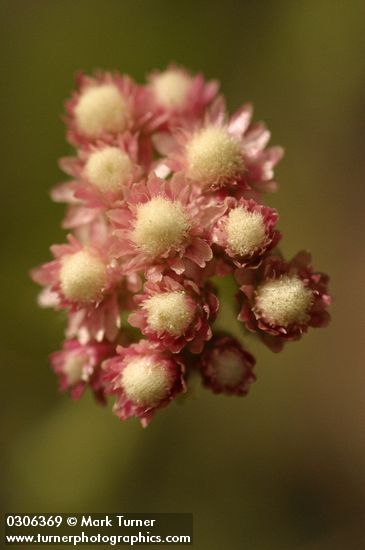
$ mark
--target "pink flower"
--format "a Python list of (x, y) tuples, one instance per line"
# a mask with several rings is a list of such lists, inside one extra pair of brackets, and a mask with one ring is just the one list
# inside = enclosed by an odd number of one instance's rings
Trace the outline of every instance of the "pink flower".
[(203, 75), (200, 74), (193, 76), (185, 69), (171, 64), (165, 71), (156, 71), (149, 75), (147, 79), (148, 83), (147, 88), (151, 95), (152, 105), (154, 109), (165, 123), (161, 129), (165, 128), (169, 130), (201, 118), (206, 109), (218, 92), (219, 85), (217, 81), (205, 82)]
[(238, 341), (229, 336), (215, 336), (206, 346), (200, 360), (200, 367), (204, 385), (209, 388), (215, 393), (223, 393), (231, 395), (243, 395), (247, 394), (249, 387), (256, 379), (253, 369), (255, 365), (255, 359)]
[(212, 337), (211, 323), (214, 321), (219, 305), (218, 299), (212, 291), (210, 285), (206, 284), (204, 289), (198, 287), (192, 280), (170, 276), (164, 276), (160, 282), (147, 281), (144, 286), (144, 293), (134, 297), (135, 303), (139, 306), (138, 310), (130, 315), (128, 320), (131, 325), (140, 329), (147, 339), (161, 349), (167, 349), (174, 353), (178, 353), (185, 347), (194, 353), (201, 353), (205, 342)]
[(146, 98), (146, 92), (144, 88), (134, 83), (130, 77), (114, 73), (103, 72), (99, 71), (92, 77), (81, 73), (76, 76), (77, 89), (66, 103), (66, 121), (68, 128), (67, 137), (71, 144), (78, 146), (101, 139), (107, 142), (115, 137), (128, 131), (136, 131), (144, 127), (150, 120), (152, 115), (144, 110)]
[(157, 410), (168, 405), (180, 393), (185, 391), (184, 373), (186, 368), (178, 355), (172, 355), (167, 351), (159, 351), (147, 341), (141, 340), (138, 344), (133, 344), (126, 348), (118, 345), (117, 350), (118, 355), (104, 362), (103, 366), (106, 394), (116, 396), (116, 401), (113, 408), (114, 412), (122, 421), (134, 416), (140, 418), (143, 427), (147, 426)]
[(281, 236), (279, 232), (274, 229), (278, 218), (277, 212), (273, 209), (257, 203), (254, 200), (238, 199), (229, 196), (226, 200), (227, 209), (224, 214), (218, 221), (213, 230), (212, 238), (214, 243), (223, 250), (226, 255), (233, 262), (236, 267), (257, 267), (261, 262), (265, 254), (277, 244)]
[(59, 387), (62, 392), (69, 391), (72, 398), (76, 400), (80, 398), (87, 386), (91, 387), (97, 400), (105, 404), (105, 399), (104, 390), (102, 382), (102, 372), (100, 366), (102, 361), (113, 355), (115, 351), (115, 346), (107, 342), (91, 342), (86, 345), (82, 345), (76, 340), (65, 340), (62, 350), (52, 353), (50, 357), (51, 365), (54, 371), (59, 376)]
[(259, 269), (255, 271), (239, 270), (236, 275), (242, 292), (239, 297), (242, 305), (239, 317), (250, 331), (257, 332), (264, 343), (274, 351), (280, 351), (286, 341), (299, 339), (309, 327), (322, 327), (328, 324), (330, 317), (326, 310), (331, 301), (327, 288), (329, 278), (325, 274), (314, 272), (310, 264), (311, 258), (307, 252), (300, 252), (289, 262), (284, 262), (280, 256), (268, 256)]
[(192, 191), (184, 179), (178, 175), (167, 181), (151, 175), (146, 183), (142, 182), (131, 187), (125, 203), (119, 208), (111, 210), (108, 214), (112, 224), (115, 228), (114, 233), (116, 240), (114, 251), (116, 257), (123, 257), (124, 263), (123, 268), (127, 274), (133, 271), (146, 270), (152, 266), (162, 266), (173, 271), (178, 274), (182, 274), (186, 266), (184, 261), (188, 259), (202, 268), (212, 259), (212, 251), (205, 237), (206, 232), (213, 222), (219, 211), (219, 206), (212, 208), (209, 203)]
[(251, 124), (252, 110), (251, 105), (246, 104), (226, 122), (225, 104), (220, 97), (208, 112), (204, 124), (197, 124), (193, 129), (185, 129), (174, 135), (172, 140), (161, 142), (160, 152), (164, 155), (168, 155), (166, 163), (173, 171), (184, 171), (188, 179), (198, 186), (205, 192), (223, 187), (232, 194), (235, 188), (241, 193), (246, 193), (249, 198), (251, 189), (257, 192), (268, 192), (275, 191), (277, 186), (273, 178), (273, 168), (283, 156), (283, 149), (279, 147), (265, 148), (270, 138), (270, 133), (262, 123)]
[[(40, 295), (40, 304), (46, 306), (52, 306), (58, 309), (65, 309), (69, 311), (69, 327), (67, 333), (68, 338), (76, 336), (84, 343), (92, 339), (102, 341), (105, 337), (110, 340), (114, 340), (120, 328), (120, 303), (119, 292), (126, 284), (126, 280), (122, 277), (120, 269), (115, 260), (111, 259), (108, 254), (108, 248), (101, 249), (96, 247), (82, 245), (73, 237), (69, 235), (69, 243), (62, 245), (53, 245), (51, 249), (55, 259), (32, 271), (33, 280), (45, 287), (45, 291)], [(138, 287), (137, 278), (133, 287), (135, 291)]]
[[(144, 172), (143, 168), (138, 164), (147, 160), (140, 157), (137, 137), (126, 133), (107, 143), (99, 140), (94, 143), (89, 143), (79, 150), (77, 157), (66, 157), (61, 159), (59, 164), (62, 170), (73, 178), (70, 182), (58, 186), (52, 190), (52, 197), (59, 202), (65, 202), (71, 204), (82, 205), (90, 209), (104, 210), (111, 207), (114, 202), (124, 197), (124, 190), (134, 182), (139, 180)], [(147, 161), (146, 170), (150, 167)]]

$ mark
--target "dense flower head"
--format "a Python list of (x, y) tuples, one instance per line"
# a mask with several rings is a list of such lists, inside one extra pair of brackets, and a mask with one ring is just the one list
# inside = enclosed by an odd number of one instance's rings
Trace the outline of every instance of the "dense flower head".
[(115, 396), (114, 412), (121, 420), (137, 416), (146, 427), (156, 411), (190, 390), (189, 380), (200, 377), (203, 386), (218, 394), (245, 395), (256, 378), (254, 373), (255, 359), (242, 343), (230, 335), (228, 325), (225, 335), (217, 332), (215, 321), (219, 313), (219, 304), (228, 302), (231, 287), (236, 284), (241, 326), (275, 351), (281, 350), (285, 342), (298, 339), (311, 327), (325, 326), (330, 318), (327, 309), (331, 300), (327, 289), (328, 277), (313, 270), (308, 253), (301, 253), (286, 262), (279, 248), (278, 212), (265, 204), (265, 194), (278, 190), (274, 170), (283, 153), (282, 147), (269, 146), (270, 132), (263, 122), (254, 122), (252, 105), (246, 102), (232, 117), (228, 114), (224, 96), (218, 95), (219, 83), (171, 64), (166, 69), (152, 72), (142, 84), (118, 72), (97, 71), (93, 75), (77, 74), (75, 89), (66, 103), (67, 140), (75, 149), (73, 155), (61, 159), (59, 165), (68, 178), (51, 190), (52, 200), (67, 205), (62, 227), (68, 231), (67, 242), (51, 247), (53, 259), (32, 271), (32, 278), (44, 288), (39, 296), (39, 305), (63, 311), (67, 318), (66, 338), (61, 350), (51, 355), (51, 365), (59, 380), (60, 388), (77, 400), (88, 385), (100, 402), (106, 402), (106, 396)]

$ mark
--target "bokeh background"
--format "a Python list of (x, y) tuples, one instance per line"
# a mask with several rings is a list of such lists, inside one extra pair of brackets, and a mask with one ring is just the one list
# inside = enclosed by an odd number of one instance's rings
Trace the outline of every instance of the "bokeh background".
[[(365, 548), (365, 369), (364, 361), (365, 259), (364, 243), (365, 156), (365, 5), (363, 0), (284, 0), (252, 2), (248, 0), (1, 0), (0, 54), (1, 58), (1, 270), (1, 367), (4, 447), (1, 485), (4, 511), (194, 512), (196, 549), (203, 550), (356, 550)], [(163, 68), (171, 60), (220, 80), (231, 111), (247, 100), (254, 101), (256, 119), (265, 119), (273, 133), (272, 143), (285, 145), (287, 155), (278, 168), (280, 192), (269, 200), (281, 213), (280, 226), (285, 236), (282, 249), (289, 257), (304, 246), (312, 251), (317, 268), (332, 274), (333, 322), (328, 329), (314, 331), (276, 355), (250, 341), (258, 360), (258, 381), (246, 399), (219, 397), (198, 389), (196, 398), (162, 411), (146, 431), (135, 420), (122, 424), (105, 409), (96, 406), (89, 395), (76, 404), (58, 394), (55, 379), (48, 366), (47, 355), (60, 347), (64, 324), (62, 317), (36, 307), (37, 288), (28, 277), (29, 268), (49, 258), (48, 246), (65, 238), (59, 227), (63, 207), (50, 202), (47, 190), (62, 178), (55, 159), (68, 153), (61, 116), (63, 102), (73, 86), (73, 75), (77, 69), (117, 68), (140, 80), (153, 68)]]

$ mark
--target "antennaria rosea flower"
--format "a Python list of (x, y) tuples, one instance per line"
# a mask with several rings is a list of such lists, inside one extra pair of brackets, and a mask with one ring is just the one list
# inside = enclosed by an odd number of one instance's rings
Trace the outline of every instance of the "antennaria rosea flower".
[[(228, 115), (224, 97), (218, 94), (218, 83), (190, 73), (182, 67), (171, 65), (164, 70), (151, 73), (141, 85), (126, 75), (99, 71), (91, 76), (78, 74), (75, 90), (66, 104), (67, 139), (75, 149), (73, 156), (61, 159), (60, 168), (71, 178), (52, 189), (52, 199), (67, 204), (62, 227), (69, 231), (66, 243), (52, 246), (53, 260), (33, 270), (32, 278), (44, 288), (39, 297), (39, 305), (64, 311), (67, 316), (66, 338), (61, 350), (51, 354), (51, 365), (59, 380), (60, 388), (77, 400), (88, 386), (101, 403), (110, 395), (115, 399), (113, 411), (122, 420), (136, 416), (145, 427), (157, 411), (189, 391), (188, 376), (199, 374), (203, 386), (216, 393), (243, 396), (256, 379), (254, 358), (244, 343), (246, 330), (274, 351), (280, 351), (286, 342), (299, 339), (311, 327), (325, 326), (329, 320), (328, 276), (313, 270), (309, 253), (301, 252), (288, 262), (277, 247), (282, 236), (277, 227), (279, 213), (265, 204), (265, 193), (276, 191), (275, 166), (283, 155), (282, 147), (268, 146), (270, 132), (262, 122), (252, 122), (253, 109), (247, 102), (232, 116)], [(219, 303), (226, 301), (223, 284), (218, 298), (215, 281), (227, 277), (237, 282), (238, 317), (242, 328), (242, 340), (234, 339), (226, 326), (224, 334), (217, 332), (214, 322), (219, 312)]]

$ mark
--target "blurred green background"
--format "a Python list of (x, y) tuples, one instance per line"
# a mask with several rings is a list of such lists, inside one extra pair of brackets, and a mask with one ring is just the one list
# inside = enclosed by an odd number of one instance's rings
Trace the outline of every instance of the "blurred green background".
[[(0, 318), (4, 438), (2, 494), (4, 511), (194, 512), (196, 549), (203, 550), (355, 550), (365, 548), (365, 418), (364, 317), (365, 81), (365, 4), (363, 0), (204, 1), (194, 0), (10, 0), (1, 2), (1, 186), (1, 264), (2, 314)], [(48, 366), (47, 355), (60, 346), (64, 324), (62, 317), (36, 307), (37, 287), (28, 279), (28, 269), (49, 258), (48, 245), (65, 239), (59, 225), (63, 208), (50, 202), (48, 188), (63, 179), (55, 160), (69, 152), (59, 114), (73, 84), (73, 75), (77, 69), (117, 68), (141, 81), (149, 70), (163, 67), (172, 60), (220, 80), (231, 111), (247, 100), (255, 101), (255, 119), (265, 119), (273, 133), (272, 143), (285, 145), (287, 155), (278, 168), (280, 192), (269, 200), (281, 213), (280, 226), (285, 236), (282, 249), (289, 257), (304, 246), (313, 252), (315, 266), (332, 274), (333, 320), (329, 329), (313, 331), (277, 356), (249, 341), (258, 359), (258, 381), (246, 399), (219, 397), (199, 389), (196, 398), (161, 412), (146, 431), (135, 420), (122, 424), (105, 409), (96, 406), (89, 395), (76, 404), (57, 393), (56, 381)]]

